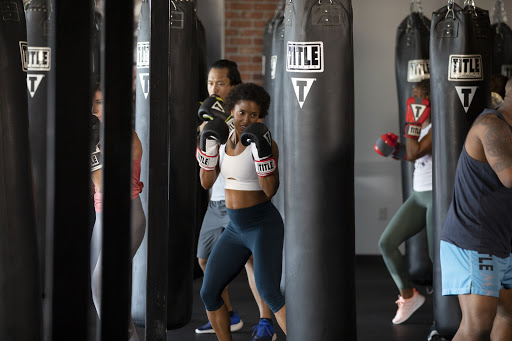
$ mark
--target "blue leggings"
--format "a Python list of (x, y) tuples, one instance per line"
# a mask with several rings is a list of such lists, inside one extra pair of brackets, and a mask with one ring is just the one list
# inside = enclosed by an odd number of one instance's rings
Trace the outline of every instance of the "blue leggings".
[(221, 308), (224, 303), (221, 297), (222, 291), (240, 273), (252, 253), (254, 261), (255, 282), (260, 295), (274, 313), (280, 310), (285, 304), (285, 299), (280, 290), (284, 228), (283, 221), (278, 211), (272, 203), (269, 201), (258, 205), (242, 209), (228, 209), (229, 224), (222, 234), (209, 257), (205, 271), (201, 293), (201, 297), (208, 311), (215, 311)]

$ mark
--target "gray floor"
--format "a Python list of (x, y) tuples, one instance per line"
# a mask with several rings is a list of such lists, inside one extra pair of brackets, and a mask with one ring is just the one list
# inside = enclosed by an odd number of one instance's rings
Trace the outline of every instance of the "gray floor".
[[(398, 294), (397, 290), (382, 261), (381, 257), (358, 257), (356, 272), (356, 285), (357, 319), (358, 341), (413, 341), (426, 340), (433, 320), (432, 307), (432, 297), (426, 293), (426, 288), (420, 287), (416, 288), (428, 298), (425, 304), (407, 321), (401, 325), (394, 325), (390, 322), (396, 311), (395, 301)], [(251, 341), (252, 327), (258, 323), (258, 313), (256, 304), (253, 300), (244, 272), (233, 281), (230, 287), (230, 294), (233, 305), (239, 312), (241, 317), (244, 322), (244, 326), (241, 331), (233, 334), (233, 341)], [(194, 282), (194, 303), (191, 323), (179, 330), (167, 331), (167, 341), (217, 341), (215, 335), (199, 335), (194, 333), (194, 329), (206, 322), (206, 315), (198, 293), (203, 279), (199, 279)], [(285, 341), (286, 337), (278, 328), (278, 340)], [(141, 339), (144, 340), (144, 328), (138, 328), (138, 333)], [(277, 326), (275, 319), (273, 324)], [(340, 335), (340, 341), (344, 337)]]

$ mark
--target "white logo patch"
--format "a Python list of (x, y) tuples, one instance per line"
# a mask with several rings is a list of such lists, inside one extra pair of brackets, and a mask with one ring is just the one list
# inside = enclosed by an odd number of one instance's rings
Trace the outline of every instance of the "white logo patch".
[(430, 63), (428, 59), (422, 59), (420, 60), (411, 60), (408, 62), (407, 81), (410, 82), (419, 82), (425, 79), (430, 79)]
[(212, 109), (214, 109), (221, 112), (225, 113), (225, 111), (223, 107), (219, 101), (217, 101), (212, 105)]
[(424, 112), (426, 110), (427, 106), (422, 104), (416, 104), (412, 103), (411, 106), (413, 113), (415, 121), (418, 121)]
[(27, 77), (27, 87), (30, 94), (32, 98), (33, 98), (42, 80), (45, 76), (46, 75), (38, 74), (28, 74)]
[(272, 140), (270, 131), (267, 131), (263, 136), (267, 142), (271, 147), (272, 144)]
[(23, 71), (27, 71), (28, 69), (28, 47), (27, 42), (21, 41), (19, 41), (20, 54), (22, 69)]
[(313, 42), (293, 42), (289, 41), (287, 44), (287, 53), (286, 72), (324, 72), (323, 41)]
[(149, 68), (150, 62), (150, 43), (148, 42), (138, 42), (137, 45), (137, 68)]
[(292, 77), (291, 79), (294, 89), (297, 98), (300, 106), (302, 108), (304, 103), (311, 88), (313, 83), (316, 81), (316, 78), (296, 78)]
[(28, 47), (27, 56), (28, 54), (28, 66), (27, 64), (28, 71), (50, 71), (51, 67), (51, 49), (47, 47)]
[(457, 86), (455, 87), (465, 111), (467, 114), (469, 107), (470, 107), (475, 94), (478, 87), (476, 86), (465, 87), (463, 86)]
[(504, 64), (506, 65), (502, 65), (502, 75), (506, 76), (507, 78), (511, 78), (512, 76), (512, 65), (510, 64)]
[(149, 92), (149, 73), (139, 73), (139, 77), (142, 90), (144, 94), (145, 99), (147, 99)]
[(483, 70), (482, 59), (481, 55), (450, 55), (448, 78), (449, 81), (468, 81), (483, 80)]
[(271, 55), (271, 79), (275, 79), (276, 74), (277, 62), (277, 55), (273, 55), (272, 57)]

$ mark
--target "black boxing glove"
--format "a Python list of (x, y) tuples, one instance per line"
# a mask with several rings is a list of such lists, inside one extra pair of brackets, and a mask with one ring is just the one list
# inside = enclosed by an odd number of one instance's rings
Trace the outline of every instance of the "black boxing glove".
[(199, 146), (196, 150), (196, 158), (200, 167), (207, 171), (211, 171), (214, 170), (218, 162), (218, 151), (221, 144), (225, 144), (228, 138), (229, 133), (229, 129), (226, 123), (221, 118), (214, 118), (205, 125), (201, 134)]
[(213, 95), (204, 100), (201, 105), (198, 111), (198, 117), (203, 121), (210, 121), (216, 118), (222, 119), (228, 126), (231, 131), (234, 127), (234, 121), (232, 117), (229, 113), (226, 108), (223, 100), (219, 96)]
[(257, 122), (250, 125), (244, 130), (241, 136), (241, 143), (245, 146), (251, 145), (252, 154), (255, 161), (255, 166), (258, 176), (265, 177), (272, 175), (275, 171), (277, 167), (276, 161), (272, 154), (272, 138), (269, 129), (262, 123)]
[(103, 166), (103, 160), (101, 151), (99, 147), (100, 141), (100, 123), (98, 119), (94, 116), (90, 120), (90, 158), (91, 172), (101, 169)]

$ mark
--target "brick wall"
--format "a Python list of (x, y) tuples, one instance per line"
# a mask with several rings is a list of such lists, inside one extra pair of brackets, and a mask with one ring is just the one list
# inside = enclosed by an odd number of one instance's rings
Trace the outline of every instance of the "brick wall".
[(279, 0), (225, 0), (225, 58), (237, 62), (242, 78), (242, 82), (254, 82), (260, 84), (262, 83), (262, 58), (263, 34), (265, 25), (269, 19), (273, 17), (275, 11), (279, 3)]

